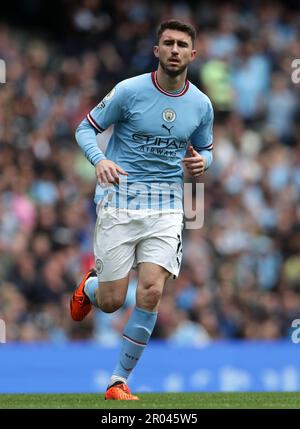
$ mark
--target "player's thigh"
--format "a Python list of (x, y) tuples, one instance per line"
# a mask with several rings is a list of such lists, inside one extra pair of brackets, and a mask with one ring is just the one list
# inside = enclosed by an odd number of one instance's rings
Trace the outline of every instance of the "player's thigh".
[(170, 274), (166, 269), (159, 265), (152, 263), (147, 262), (143, 262), (138, 265), (138, 282), (136, 294), (136, 303), (138, 307), (151, 311), (157, 311), (161, 298), (163, 291), (164, 286)]
[(170, 274), (165, 268), (160, 265), (154, 263), (148, 262), (143, 262), (138, 264), (138, 287), (145, 287), (148, 285), (153, 285), (155, 284), (164, 286), (165, 281), (167, 280)]

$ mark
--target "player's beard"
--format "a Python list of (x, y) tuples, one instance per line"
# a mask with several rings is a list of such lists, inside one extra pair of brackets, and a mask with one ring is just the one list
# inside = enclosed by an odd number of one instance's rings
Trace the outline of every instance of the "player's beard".
[(166, 74), (170, 77), (176, 77), (182, 74), (187, 69), (187, 65), (184, 65), (175, 70), (174, 69), (170, 69), (167, 65), (160, 61), (159, 62), (161, 67)]

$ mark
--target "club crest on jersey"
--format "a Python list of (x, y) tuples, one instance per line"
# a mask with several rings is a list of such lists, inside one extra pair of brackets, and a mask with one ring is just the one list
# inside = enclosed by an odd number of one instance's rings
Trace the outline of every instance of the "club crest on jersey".
[(163, 111), (162, 116), (164, 120), (164, 121), (169, 122), (169, 123), (174, 121), (176, 119), (176, 115), (175, 111), (169, 108)]

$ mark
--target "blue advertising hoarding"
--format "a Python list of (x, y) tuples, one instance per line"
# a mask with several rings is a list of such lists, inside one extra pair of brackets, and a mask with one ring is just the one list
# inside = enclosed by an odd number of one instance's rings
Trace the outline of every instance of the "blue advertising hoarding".
[[(201, 347), (173, 346), (163, 342), (152, 341), (147, 348), (130, 379), (130, 386), (134, 392), (151, 392), (208, 391), (212, 392), (229, 391), (300, 391), (300, 345), (285, 341), (253, 342), (246, 341), (228, 342), (213, 342)], [(12, 343), (0, 344), (0, 393), (91, 393), (104, 391), (119, 354), (119, 349), (107, 347), (90, 342), (51, 344), (47, 343), (31, 344)]]

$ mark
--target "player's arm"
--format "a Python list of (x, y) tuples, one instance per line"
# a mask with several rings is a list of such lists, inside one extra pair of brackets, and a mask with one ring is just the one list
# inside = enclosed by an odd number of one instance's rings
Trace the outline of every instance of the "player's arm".
[(210, 166), (213, 160), (213, 156), (212, 152), (213, 146), (213, 135), (212, 131), (213, 127), (213, 111), (210, 101), (207, 105), (207, 110), (205, 115), (200, 125), (191, 137), (191, 144), (188, 149), (188, 156), (182, 160), (193, 177), (198, 177), (204, 173)]
[(95, 173), (100, 184), (110, 183), (119, 184), (119, 175), (122, 174), (127, 175), (127, 173), (119, 166), (112, 161), (107, 159), (104, 154), (98, 146), (96, 137), (98, 133), (102, 133), (106, 128), (122, 119), (124, 114), (123, 106), (124, 90), (123, 86), (117, 85), (97, 106), (90, 111), (86, 117), (80, 124), (76, 130), (75, 136), (78, 144), (86, 157), (95, 167)]

